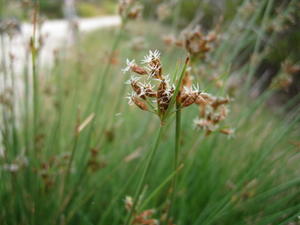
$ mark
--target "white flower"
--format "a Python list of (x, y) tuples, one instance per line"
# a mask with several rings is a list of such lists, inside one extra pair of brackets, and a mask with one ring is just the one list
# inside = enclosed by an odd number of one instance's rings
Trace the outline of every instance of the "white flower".
[(201, 126), (203, 124), (204, 120), (202, 119), (196, 118), (193, 120), (193, 124), (196, 126), (194, 127), (198, 127), (200, 125)]
[(193, 121), (196, 128), (201, 128), (205, 130), (212, 131), (213, 131), (217, 130), (219, 126), (216, 123), (216, 125), (211, 122), (211, 121), (205, 119), (201, 119), (195, 118), (197, 119), (193, 119), (195, 120)]
[(188, 94), (192, 93), (192, 89), (188, 87), (184, 86), (183, 89), (184, 87), (184, 93)]
[(184, 86), (184, 93), (189, 94), (200, 93), (200, 91), (198, 85), (193, 85), (192, 87), (188, 87)]
[(133, 201), (132, 197), (128, 196), (126, 196), (124, 200), (126, 209), (128, 210), (132, 210), (131, 209), (133, 205)]
[(137, 82), (140, 78), (141, 77), (131, 76), (130, 79), (125, 82), (125, 84), (131, 84)]
[(200, 93), (201, 92), (199, 86), (198, 82), (197, 84), (192, 85), (192, 91), (195, 93)]
[[(156, 73), (160, 70), (161, 66), (162, 65), (149, 65), (144, 68), (148, 71), (148, 74), (149, 72), (148, 79), (149, 79), (153, 77), (153, 75), (154, 77)], [(159, 81), (161, 80), (159, 79), (158, 79)]]
[(129, 105), (133, 105), (134, 103), (132, 99), (132, 98), (136, 96), (136, 93), (132, 92), (130, 93), (129, 93), (127, 97), (124, 98), (128, 99), (128, 103)]
[(141, 91), (138, 96), (139, 97), (144, 96), (146, 94), (145, 89), (144, 87), (141, 87)]
[(127, 66), (123, 69), (122, 70), (123, 73), (125, 73), (129, 71), (130, 71), (131, 68), (136, 65), (135, 62), (135, 60), (134, 59), (130, 61), (129, 59), (126, 59), (126, 62)]
[(165, 81), (169, 86), (170, 82), (170, 75), (168, 74), (164, 76)]
[(157, 104), (157, 99), (153, 99), (150, 101), (154, 104)]
[(171, 97), (173, 93), (172, 94), (173, 89), (168, 87), (165, 91), (165, 94), (170, 98)]
[(140, 61), (144, 64), (149, 63), (153, 60), (159, 60), (160, 58), (160, 52), (157, 50), (154, 51), (154, 52), (150, 50), (149, 49), (149, 54), (144, 57), (144, 60)]
[(156, 87), (149, 82), (145, 82), (143, 85), (144, 88), (149, 89), (153, 89)]

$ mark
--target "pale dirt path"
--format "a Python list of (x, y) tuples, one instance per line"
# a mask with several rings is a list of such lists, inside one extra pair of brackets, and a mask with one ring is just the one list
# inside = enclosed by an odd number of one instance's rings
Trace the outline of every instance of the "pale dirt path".
[[(0, 94), (6, 92), (7, 88), (11, 88), (14, 94), (13, 101), (12, 99), (15, 109), (16, 115), (18, 118), (20, 110), (22, 110), (22, 100), (24, 96), (24, 68), (26, 64), (30, 75), (29, 82), (32, 83), (31, 68), (31, 57), (29, 49), (29, 42), (33, 32), (32, 24), (24, 23), (21, 26), (21, 33), (16, 35), (10, 40), (8, 36), (4, 36), (3, 41), (0, 45)], [(72, 45), (72, 38), (70, 38), (70, 26), (67, 20), (51, 20), (43, 23), (40, 32), (42, 37), (45, 37), (43, 46), (39, 54), (39, 68), (44, 72), (37, 75), (42, 76), (49, 69), (51, 69), (54, 62), (54, 54), (55, 50), (61, 50), (65, 56), (68, 51), (68, 47)], [(107, 27), (119, 26), (121, 21), (119, 16), (105, 16), (96, 18), (80, 19), (77, 20), (79, 34), (90, 32), (99, 29)], [(3, 58), (6, 66), (5, 73), (2, 66)], [(10, 79), (14, 73), (14, 79)], [(30, 87), (29, 93), (32, 94)]]
[[(44, 45), (40, 53), (40, 67), (48, 67), (52, 65), (53, 61), (53, 54), (54, 50), (63, 47), (70, 44), (70, 31), (68, 22), (65, 20), (51, 20), (43, 23), (41, 30), (41, 34), (44, 39)], [(33, 31), (32, 25), (27, 23), (21, 24), (21, 34), (16, 35), (11, 41), (7, 36), (4, 41), (4, 49), (0, 48), (0, 52), (4, 51), (6, 57), (6, 61), (9, 62), (9, 55), (11, 54), (14, 58), (14, 69), (16, 74), (20, 74), (23, 70), (24, 66), (26, 62), (26, 52), (28, 52), (28, 44)], [(105, 16), (103, 17), (89, 18), (83, 19), (79, 19), (77, 21), (80, 33), (88, 32), (93, 31), (97, 29), (108, 27), (117, 26), (120, 24), (120, 16)], [(0, 55), (0, 59), (2, 59), (2, 55)]]
[[(4, 59), (6, 67), (5, 73), (1, 63), (0, 66), (0, 94), (4, 92), (8, 88), (12, 88), (14, 91), (14, 103), (18, 111), (19, 106), (22, 101), (24, 94), (24, 69), (27, 65), (29, 74), (31, 73), (31, 57), (29, 49), (29, 42), (33, 32), (33, 28), (31, 24), (27, 23), (23, 23), (21, 26), (21, 33), (16, 35), (10, 40), (8, 36), (4, 36), (4, 41), (0, 46), (0, 62)], [(72, 41), (69, 22), (65, 20), (50, 20), (44, 22), (39, 33), (44, 39), (44, 43), (39, 54), (39, 66), (44, 75), (46, 71), (52, 68), (54, 61), (54, 54), (55, 50), (61, 50), (65, 56), (68, 51), (68, 47), (72, 45)], [(121, 21), (119, 16), (106, 16), (101, 17), (82, 19), (77, 19), (79, 34), (90, 32), (99, 29), (107, 27), (119, 26)], [(14, 73), (14, 80), (10, 79)], [(30, 75), (29, 80), (31, 84), (32, 79)]]

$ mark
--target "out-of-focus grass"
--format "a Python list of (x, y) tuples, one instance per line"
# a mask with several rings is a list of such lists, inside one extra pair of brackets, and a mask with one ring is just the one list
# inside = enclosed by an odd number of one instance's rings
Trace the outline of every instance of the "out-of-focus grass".
[[(39, 90), (40, 110), (37, 136), (32, 138), (35, 143), (35, 148), (28, 144), (32, 128), (32, 113), (28, 110), (21, 114), (30, 120), (26, 124), (22, 118), (16, 131), (3, 131), (7, 138), (4, 146), (6, 157), (1, 159), (1, 163), (17, 163), (24, 151), (29, 163), (16, 172), (0, 171), (0, 220), (2, 224), (123, 224), (126, 214), (123, 201), (126, 195), (133, 195), (140, 177), (145, 158), (157, 133), (159, 122), (157, 118), (134, 107), (128, 106), (125, 98), (127, 91), (124, 81), (129, 78), (119, 70), (124, 66), (125, 58), (140, 58), (147, 53), (148, 48), (134, 52), (130, 47), (130, 42), (134, 37), (143, 36), (149, 48), (161, 50), (165, 73), (173, 74), (186, 55), (183, 50), (165, 47), (159, 36), (170, 31), (156, 23), (141, 23), (130, 24), (121, 37), (121, 43), (115, 52), (109, 73), (103, 74), (104, 67), (108, 62), (108, 55), (117, 30), (101, 30), (84, 38), (73, 50), (73, 54), (67, 56), (61, 51), (50, 74), (41, 79)], [(268, 92), (254, 100), (245, 95), (244, 84), (239, 85), (227, 124), (236, 128), (235, 138), (229, 139), (220, 133), (205, 137), (203, 133), (194, 129), (192, 123), (198, 112), (197, 106), (187, 111), (183, 110), (182, 121), (182, 140), (179, 160), (185, 167), (179, 172), (176, 198), (173, 215), (176, 224), (231, 224), (288, 224), (288, 221), (296, 221), (300, 211), (299, 149), (299, 117), (292, 112), (284, 112), (289, 115), (277, 115), (267, 109), (264, 103)], [(166, 126), (158, 153), (155, 158), (144, 192), (144, 198), (150, 195), (172, 172), (173, 144), (174, 129), (171, 123)], [(212, 56), (218, 63), (218, 71), (225, 73), (231, 65), (237, 50), (246, 46), (249, 37), (246, 32), (239, 36), (232, 32), (233, 40), (223, 41)], [(164, 186), (144, 208), (155, 208), (157, 219), (161, 216), (166, 206), (166, 196), (168, 186)], [(76, 128), (95, 112), (90, 103), (95, 101), (95, 86), (103, 87), (99, 99), (97, 112), (92, 121), (80, 132), (76, 132)], [(218, 88), (200, 77), (195, 77), (202, 89), (216, 95), (224, 95), (224, 88)], [(247, 71), (255, 69), (253, 64), (249, 63), (233, 72), (238, 76), (243, 76)], [(134, 152), (138, 153), (136, 158), (129, 161), (127, 157)], [(201, 63), (208, 73), (213, 72), (213, 68)], [(105, 84), (96, 83), (100, 80)]]
[(81, 17), (92, 17), (105, 15), (110, 14), (116, 14), (116, 12), (117, 2), (113, 1), (106, 0), (98, 3), (87, 2), (81, 1), (83, 2), (78, 2), (77, 7), (78, 15)]

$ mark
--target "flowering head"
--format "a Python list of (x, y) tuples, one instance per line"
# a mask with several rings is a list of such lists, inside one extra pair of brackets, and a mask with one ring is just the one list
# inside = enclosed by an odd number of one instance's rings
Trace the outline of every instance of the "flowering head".
[(158, 115), (162, 123), (171, 113), (175, 111), (175, 109), (172, 111), (175, 101), (178, 108), (184, 108), (193, 104), (206, 103), (198, 86), (194, 86), (190, 85), (184, 86), (186, 83), (184, 78), (186, 65), (188, 64), (188, 59), (186, 62), (181, 76), (176, 85), (169, 80), (169, 75), (163, 75), (162, 64), (160, 58), (160, 53), (158, 50), (152, 51), (150, 50), (148, 56), (147, 54), (141, 62), (143, 66), (137, 65), (134, 60), (127, 60), (127, 66), (122, 71), (136, 73), (138, 77), (133, 76), (126, 83), (130, 85), (132, 92), (128, 98), (130, 104), (134, 104), (139, 108), (145, 111), (149, 111)]
[(194, 123), (196, 127), (205, 131), (206, 136), (210, 134), (215, 131), (231, 136), (232, 136), (234, 130), (232, 129), (225, 128), (221, 127), (221, 122), (225, 120), (227, 118), (229, 110), (228, 109), (228, 105), (230, 102), (230, 98), (216, 97), (206, 93), (203, 93), (199, 95), (203, 98), (195, 103), (199, 105), (200, 112), (199, 113), (199, 117), (194, 120)]
[(136, 19), (140, 17), (143, 9), (142, 5), (138, 4), (135, 0), (119, 0), (118, 8), (118, 12), (121, 17), (123, 21), (127, 19)]
[(203, 33), (200, 27), (201, 26), (196, 26), (194, 29), (190, 30), (186, 30), (182, 31), (180, 37), (176, 39), (174, 36), (167, 36), (163, 38), (164, 42), (169, 45), (173, 44), (179, 47), (184, 47), (187, 51), (192, 57), (205, 58), (207, 54), (211, 51), (213, 47), (213, 43), (217, 41), (218, 36), (216, 31), (212, 31), (207, 34)]

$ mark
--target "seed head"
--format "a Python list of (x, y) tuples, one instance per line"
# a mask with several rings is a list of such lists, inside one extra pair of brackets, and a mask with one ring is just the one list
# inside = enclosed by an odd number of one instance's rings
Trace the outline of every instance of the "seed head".
[(126, 196), (124, 200), (126, 210), (130, 211), (131, 210), (133, 205), (133, 201), (132, 197), (128, 196)]
[(120, 16), (121, 16), (123, 20), (128, 19), (136, 19), (140, 17), (143, 9), (143, 7), (140, 3), (139, 5), (135, 0), (119, 0), (118, 8), (118, 12)]
[[(134, 104), (144, 111), (150, 111), (158, 115), (162, 122), (165, 116), (168, 111), (171, 101), (174, 96), (175, 90), (175, 85), (170, 80), (169, 75), (162, 75), (162, 65), (160, 59), (160, 53), (158, 50), (152, 51), (150, 50), (148, 54), (144, 58), (141, 63), (146, 64), (144, 67), (137, 65), (134, 60), (127, 60), (127, 66), (124, 70), (125, 72), (132, 71), (140, 74), (144, 74), (144, 72), (139, 72), (146, 70), (149, 76), (146, 80), (146, 78), (136, 77), (132, 76), (125, 84), (129, 84), (133, 92), (127, 97), (129, 100), (129, 104)], [(182, 108), (187, 107), (195, 103), (201, 93), (198, 86), (189, 85), (177, 94), (176, 98), (178, 102)], [(135, 68), (141, 68), (137, 72)], [(153, 85), (154, 82), (159, 84)], [(189, 59), (187, 58), (186, 65)], [(140, 78), (143, 81), (139, 81)]]

